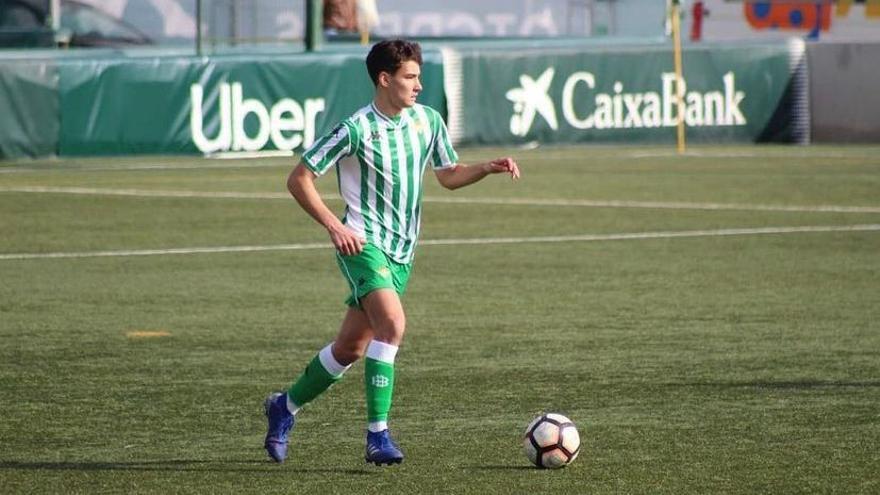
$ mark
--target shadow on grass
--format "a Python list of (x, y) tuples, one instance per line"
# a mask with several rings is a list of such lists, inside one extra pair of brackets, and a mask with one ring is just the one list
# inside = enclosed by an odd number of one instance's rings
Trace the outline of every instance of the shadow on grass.
[(766, 380), (755, 380), (757, 381), (705, 382), (681, 383), (670, 383), (665, 385), (671, 387), (706, 387), (726, 389), (749, 388), (765, 389), (790, 390), (828, 389), (839, 388), (875, 388), (880, 387), (880, 381), (853, 381), (811, 380), (770, 381)]
[(100, 462), (40, 462), (0, 461), (0, 470), (36, 470), (59, 471), (162, 471), (185, 472), (270, 472), (282, 470), (288, 472), (326, 474), (338, 474), (371, 475), (371, 471), (364, 469), (344, 469), (297, 467), (287, 466), (281, 467), (268, 461), (249, 460), (245, 461), (209, 461), (187, 460), (169, 460), (165, 461)]
[(484, 471), (509, 471), (532, 470), (536, 470), (535, 466), (517, 465), (482, 465), (478, 466), (469, 466), (464, 469), (471, 470)]

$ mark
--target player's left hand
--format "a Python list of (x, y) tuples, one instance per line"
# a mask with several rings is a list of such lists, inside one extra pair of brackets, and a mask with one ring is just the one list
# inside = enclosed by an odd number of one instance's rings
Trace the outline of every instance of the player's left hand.
[(490, 161), (487, 164), (487, 172), (495, 174), (496, 173), (509, 173), (513, 180), (519, 179), (521, 174), (517, 164), (511, 157), (505, 157)]

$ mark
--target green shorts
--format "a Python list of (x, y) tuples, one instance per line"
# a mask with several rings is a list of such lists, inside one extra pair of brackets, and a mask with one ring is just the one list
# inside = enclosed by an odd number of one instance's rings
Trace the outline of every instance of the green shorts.
[(346, 299), (346, 304), (351, 307), (361, 307), (361, 299), (369, 293), (378, 289), (394, 289), (401, 297), (406, 289), (413, 263), (405, 264), (397, 263), (372, 243), (366, 243), (360, 254), (349, 256), (343, 255), (337, 251), (336, 256), (337, 262), (351, 290), (351, 295)]

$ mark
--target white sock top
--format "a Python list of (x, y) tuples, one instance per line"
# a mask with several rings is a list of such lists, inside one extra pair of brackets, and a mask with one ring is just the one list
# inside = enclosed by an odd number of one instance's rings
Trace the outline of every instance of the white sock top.
[(341, 375), (351, 367), (351, 364), (347, 365), (343, 365), (336, 360), (332, 353), (332, 343), (326, 346), (319, 352), (318, 356), (321, 364), (330, 375), (337, 377)]
[(369, 344), (366, 351), (366, 355), (367, 357), (384, 363), (393, 364), (399, 347), (394, 345), (379, 341), (374, 339)]

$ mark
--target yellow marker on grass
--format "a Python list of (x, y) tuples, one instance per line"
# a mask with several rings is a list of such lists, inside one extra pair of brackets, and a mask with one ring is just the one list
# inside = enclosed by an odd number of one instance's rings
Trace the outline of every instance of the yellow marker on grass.
[(130, 331), (126, 333), (126, 336), (131, 339), (140, 338), (154, 338), (167, 337), (171, 336), (171, 333), (163, 330), (155, 331), (136, 330), (134, 331)]

